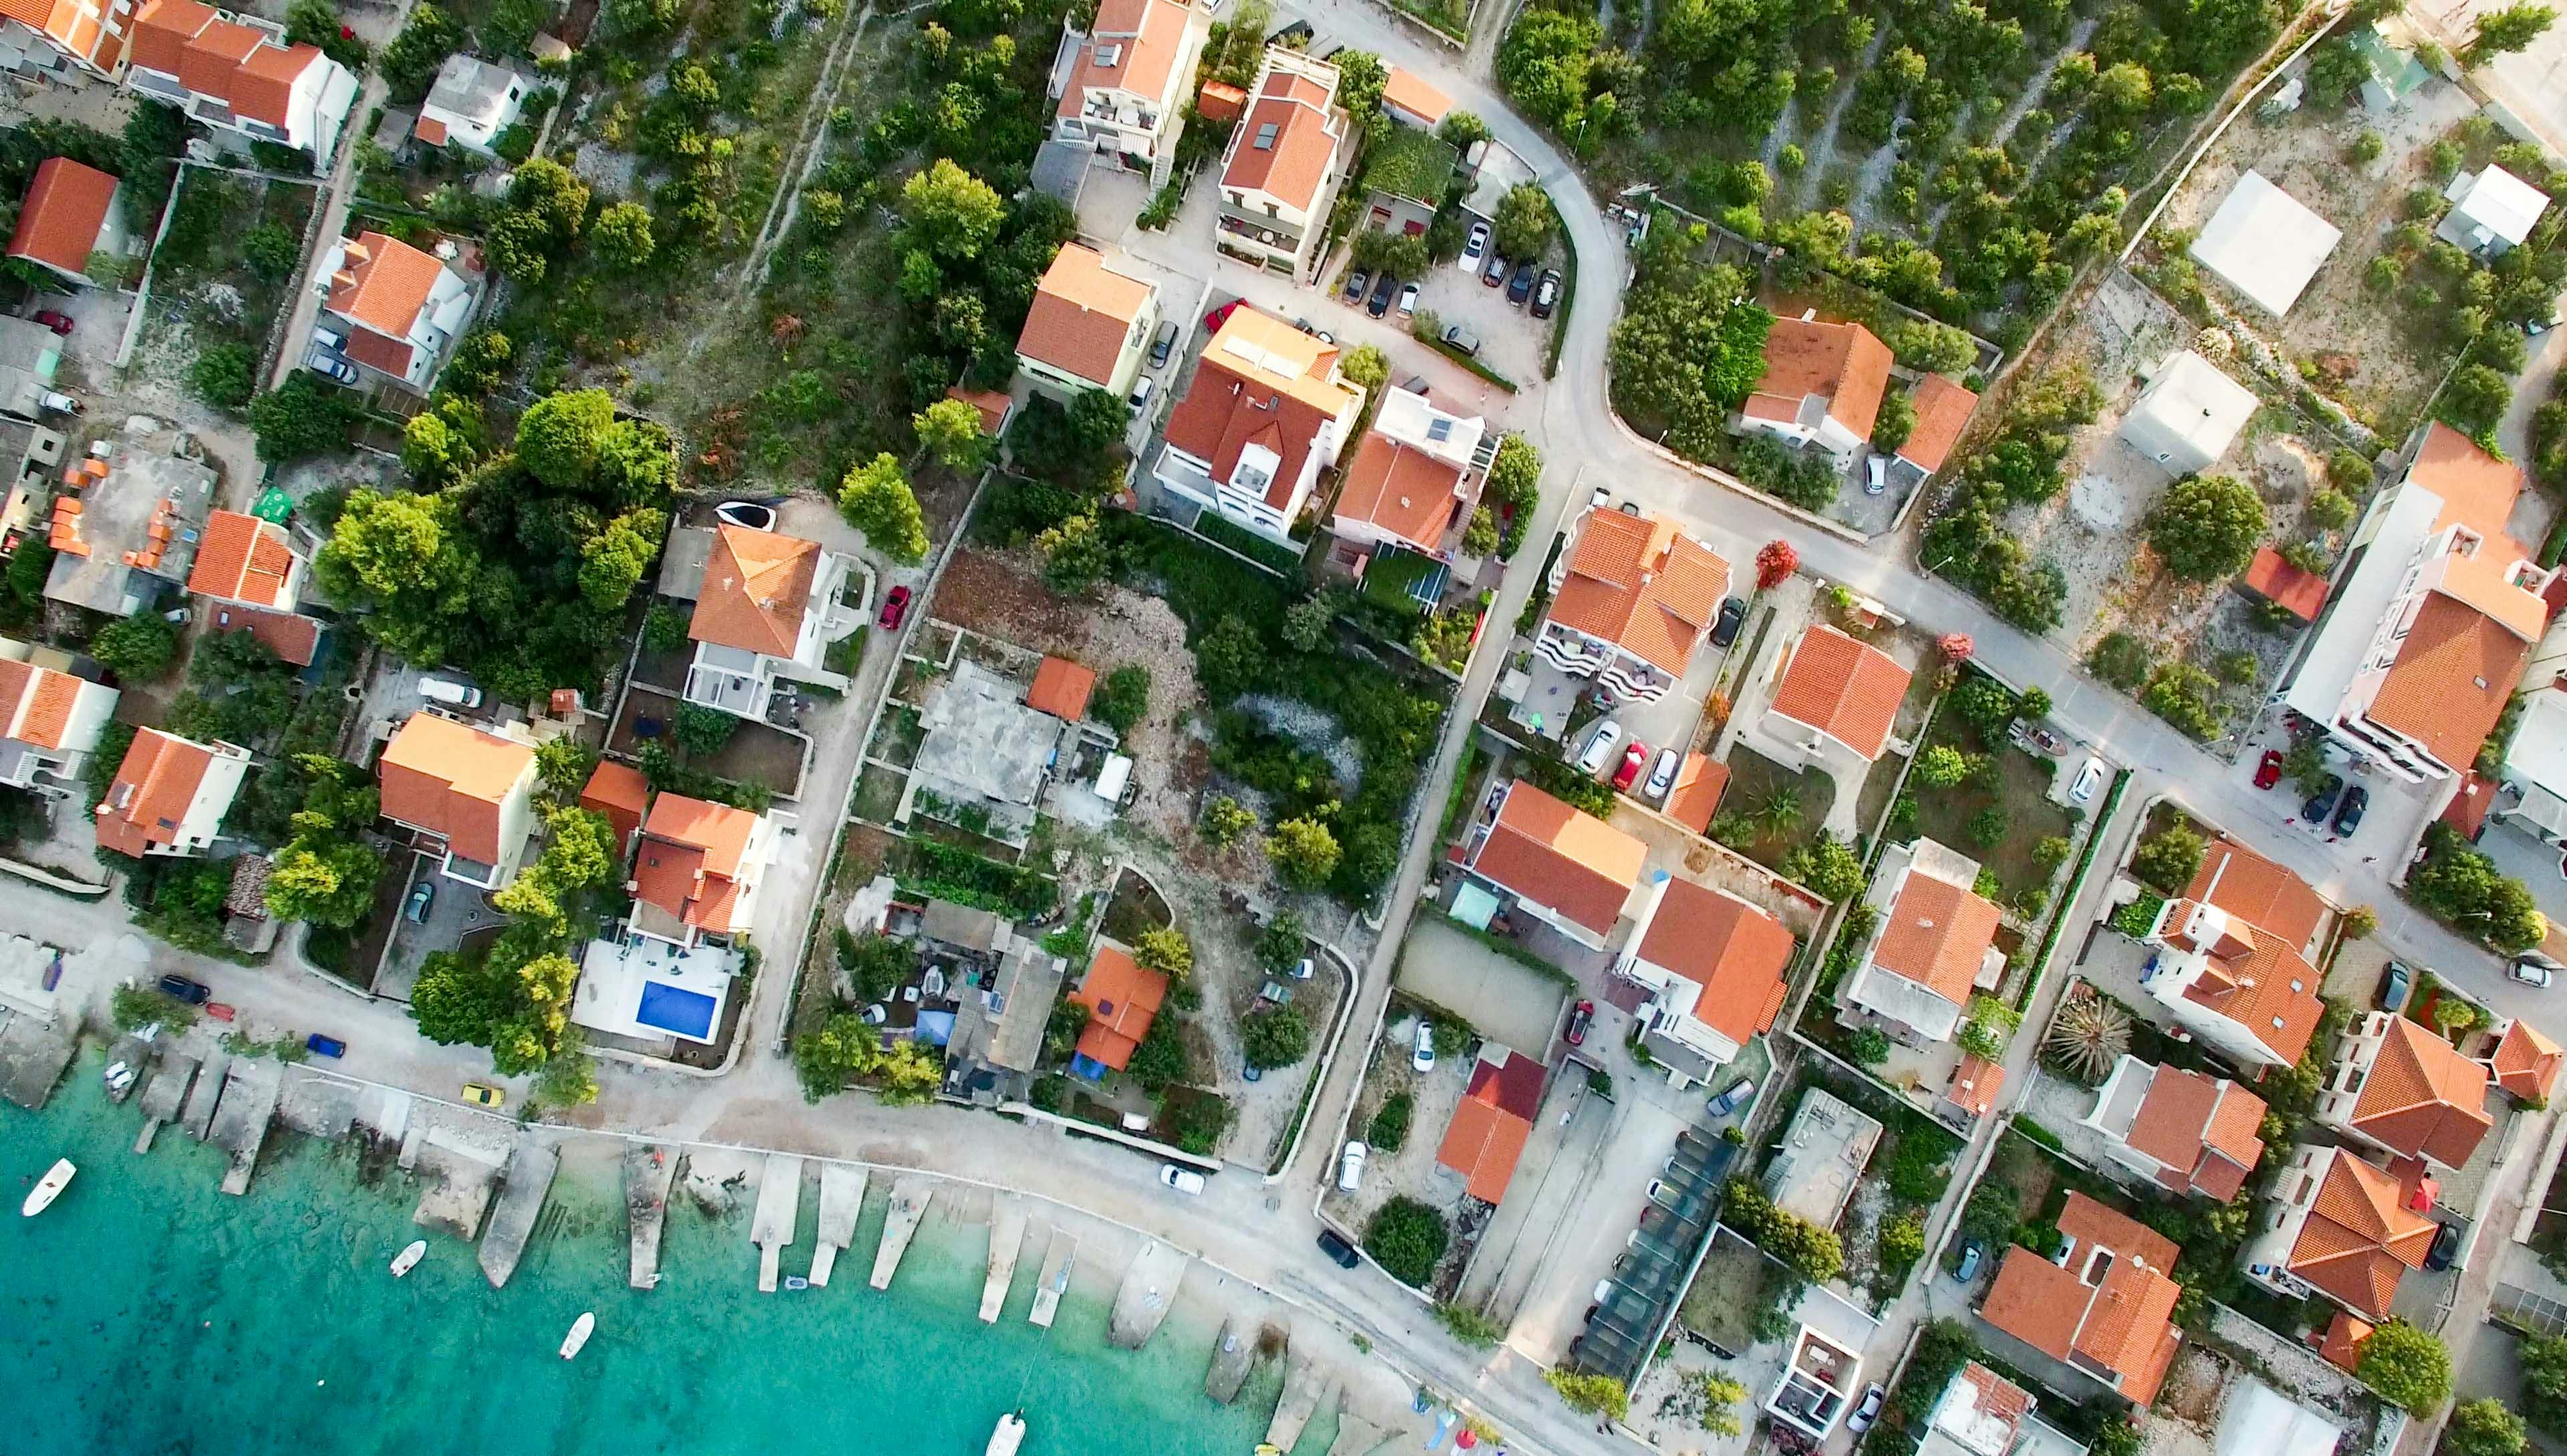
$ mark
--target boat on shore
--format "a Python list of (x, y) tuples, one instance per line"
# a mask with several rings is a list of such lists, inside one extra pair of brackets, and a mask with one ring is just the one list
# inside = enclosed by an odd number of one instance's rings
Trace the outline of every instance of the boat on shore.
[(595, 1316), (593, 1312), (583, 1312), (572, 1324), (560, 1347), (560, 1357), (566, 1361), (577, 1355), (591, 1336), (595, 1326)]
[(27, 1196), (22, 1205), (22, 1217), (32, 1218), (48, 1209), (72, 1180), (78, 1169), (69, 1158), (59, 1158)]
[(1014, 1456), (1024, 1439), (1026, 1426), (1020, 1412), (1011, 1412), (1000, 1417), (986, 1449), (985, 1456)]
[(404, 1277), (421, 1262), (428, 1250), (427, 1240), (418, 1240), (405, 1247), (391, 1262), (390, 1273), (397, 1279)]

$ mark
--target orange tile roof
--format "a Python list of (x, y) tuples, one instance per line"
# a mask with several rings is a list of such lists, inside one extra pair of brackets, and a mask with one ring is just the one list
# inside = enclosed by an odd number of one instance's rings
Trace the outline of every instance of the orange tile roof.
[(1914, 385), (1910, 402), (1916, 418), (1909, 435), (1895, 453), (1929, 475), (1942, 467), (1969, 422), (1979, 397), (1974, 393), (1938, 374), (1926, 374)]
[(339, 275), (333, 277), (327, 308), (370, 330), (397, 341), (411, 339), (419, 314), (428, 300), (443, 266), (434, 256), (379, 232), (367, 230), (355, 241)]
[(2007, 1080), (2006, 1069), (2000, 1064), (1965, 1051), (1956, 1065), (1946, 1091), (1946, 1099), (1965, 1110), (1973, 1117), (1983, 1117), (1993, 1108)]
[(2059, 1221), (2061, 1232), (2076, 1242), (2069, 1263), (2086, 1270), (2091, 1249), (2109, 1250), (2115, 1256), (2098, 1286), (2088, 1286), (2081, 1277), (2021, 1247), (2010, 1248), (1979, 1313), (1993, 1325), (2059, 1358), (2113, 1373), (2120, 1392), (2137, 1404), (2148, 1404), (2161, 1384), (2179, 1341), (2170, 1316), (2181, 1290), (2167, 1276), (2177, 1253), (2169, 1240), (2074, 1191)]
[(2349, 1118), (2353, 1126), (2372, 1139), (2403, 1154), (2425, 1157), (2450, 1169), (2464, 1165), (2494, 1121), (2486, 1109), (2488, 1069), (2460, 1055), (2449, 1042), (2404, 1017), (2393, 1017)]
[(1100, 943), (1085, 979), (1070, 999), (1088, 1008), (1091, 1016), (1077, 1042), (1075, 1051), (1113, 1070), (1123, 1070), (1149, 1030), (1168, 994), (1168, 980), (1164, 974), (1141, 967), (1118, 946)]
[(2246, 588), (2289, 611), (2303, 622), (2314, 622), (2324, 605), (2330, 590), (2326, 576), (2301, 569), (2283, 558), (2279, 551), (2268, 545), (2258, 547), (2243, 580)]
[(407, 379), (417, 353), (412, 344), (363, 329), (351, 331), (345, 353), (351, 360), (391, 376)]
[(1016, 348), (1021, 355), (1102, 388), (1111, 386), (1123, 350), (1134, 345), (1133, 328), (1147, 310), (1153, 292), (1149, 284), (1110, 269), (1103, 255), (1081, 243), (1063, 243), (1039, 282)]
[(138, 729), (106, 795), (96, 806), (97, 839), (101, 846), (140, 859), (153, 846), (173, 844), (213, 757), (210, 748), (152, 728)]
[(483, 864), (495, 864), (505, 857), (500, 840), (503, 807), (533, 764), (533, 748), (424, 711), (413, 715), (393, 735), (379, 761), (384, 816), (443, 838), (456, 856)]
[(1921, 986), (1956, 1006), (1966, 1005), (2000, 922), (1999, 908), (1970, 889), (1910, 870), (1893, 900), (1872, 956), (1873, 965)]
[(218, 19), (212, 9), (193, 0), (153, 0), (139, 13), (132, 44), (131, 64), (174, 77), (180, 76), (186, 44)]
[(2350, 1373), (2357, 1370), (2362, 1347), (2374, 1330), (2372, 1323), (2338, 1309), (2329, 1324), (2319, 1349), (2320, 1356)]
[[(1184, 48), (1191, 10), (1176, 0), (1103, 0), (1062, 100), (1059, 116), (1076, 116), (1088, 88), (1117, 90), (1152, 99), (1164, 96)], [(1100, 51), (1115, 47), (1113, 64), (1105, 64)]]
[(1242, 88), (1222, 81), (1207, 81), (1202, 88), (1196, 104), (1198, 116), (1206, 121), (1233, 121), (1244, 113), (1249, 94)]
[[(1221, 183), (1225, 190), (1258, 191), (1272, 195), (1284, 204), (1306, 211), (1315, 203), (1337, 153), (1343, 124), (1333, 115), (1335, 89), (1294, 71), (1270, 69), (1260, 78), (1248, 111), (1235, 128)], [(1276, 128), (1266, 146), (1256, 145), (1269, 126)]]
[(2326, 910), (2324, 902), (2299, 876), (2223, 833), (2214, 838), (2184, 896), (2188, 899), (2213, 905), (2231, 916), (2267, 931), (2292, 947), (2304, 947), (2313, 939)]
[(1525, 780), (1516, 780), (1507, 790), (1495, 822), (1470, 864), (1472, 871), (1602, 936), (1610, 933), (1644, 865), (1647, 850), (1641, 842), (1593, 816), (1573, 808)]
[(283, 662), (299, 667), (310, 667), (316, 660), (324, 625), (319, 620), (295, 613), (270, 611), (226, 603), (215, 608), (213, 625), (218, 629), (246, 631)]
[(66, 746), (64, 737), (85, 680), (20, 661), (0, 659), (0, 727), (7, 737), (43, 748), (60, 749)]
[(653, 803), (636, 856), (636, 898), (662, 909), (692, 928), (724, 934), (746, 928), (735, 920), (745, 886), (740, 883), (746, 847), (758, 823), (758, 815), (735, 807), (672, 793), (661, 793)]
[(2548, 603), (2525, 582), (2535, 579), (2516, 574), (2522, 562), (2501, 558), (2491, 551), (2482, 551), (2446, 554), (2438, 560), (2439, 575), (2432, 589), (2481, 613), (2503, 628), (2527, 641), (2538, 639), (2546, 629), (2549, 613)]
[(1979, 1313), (1989, 1324), (2063, 1361), (2069, 1358), (2092, 1294), (2077, 1277), (2030, 1250), (2017, 1245), (2007, 1249), (1996, 1278), (1980, 1306)]
[(2157, 1065), (2125, 1142), (2161, 1165), (2160, 1181), (2176, 1192), (2198, 1192), (2223, 1204), (2235, 1198), (2265, 1149), (2260, 1133), (2266, 1102), (2234, 1083), (2181, 1068)]
[(2499, 1086), (2518, 1098), (2548, 1100), (2556, 1084), (2564, 1055), (2559, 1045), (2517, 1017), (2509, 1021), (2490, 1057), (2489, 1066)]
[(1707, 833), (1730, 776), (1729, 766), (1701, 752), (1687, 752), (1665, 810), (1668, 816), (1699, 834)]
[(1538, 1113), (1544, 1068), (1538, 1059), (1511, 1052), (1501, 1062), (1483, 1058), (1474, 1064), (1466, 1094), (1457, 1107), (1437, 1154), (1437, 1162), (1465, 1176), (1468, 1195), (1494, 1205), (1502, 1201), (1532, 1130), (1532, 1118)]
[(1672, 522), (1600, 508), (1589, 512), (1549, 616), (1561, 625), (1613, 644), (1668, 675), (1681, 678), (1700, 640), (1714, 622), (1732, 577), (1727, 563), (1696, 540), (1678, 533)]
[(2465, 436), (2436, 421), (2430, 425), (2407, 478), (2438, 496), (2444, 505), (2434, 524), (2437, 531), (2454, 524), (2464, 525), (2483, 539), (2505, 560), (2531, 559), (2537, 554), (2510, 536), (2507, 521), (2529, 480), (2520, 465), (2490, 455)]
[(115, 176), (59, 155), (40, 162), (24, 199), (7, 256), (32, 258), (68, 273), (86, 276), (91, 253), (95, 251), (120, 181)]
[(2158, 1270), (2171, 1270), (2180, 1254), (2175, 1243), (2137, 1220), (2081, 1192), (2070, 1191), (2057, 1223), (2062, 1233), (2083, 1247), (2108, 1249), (2125, 1256), (2137, 1258)]
[(2364, 716), (2419, 743), (2445, 765), (2467, 765), (2495, 726), (2528, 663), (2533, 644), (2465, 603), (2437, 592), (2428, 594), (2417, 613), (2403, 646)]
[(1028, 707), (1072, 724), (1079, 722), (1085, 715), (1096, 679), (1095, 671), (1068, 659), (1047, 656), (1041, 662), (1025, 700)]
[(447, 123), (441, 119), (422, 114), (414, 124), (414, 136), (420, 141), (429, 146), (440, 146), (445, 145), (450, 134)]
[(1772, 710), (1833, 737), (1868, 761), (1877, 759), (1888, 741), (1898, 708), (1911, 682), (1911, 673), (1880, 651), (1823, 623), (1811, 626), (1797, 646), (1774, 695)]
[(1013, 406), (1012, 399), (1002, 391), (969, 390), (959, 386), (948, 386), (945, 397), (972, 405), (980, 416), (982, 433), (994, 437), (999, 434)]
[(2120, 1377), (2115, 1389), (2139, 1406), (2150, 1404), (2172, 1362), (2181, 1338), (2171, 1318), (2182, 1290), (2159, 1268), (2118, 1262), (2108, 1273), (2088, 1310), (2074, 1345), (2075, 1355), (2111, 1370)]
[(258, 607), (292, 607), (285, 593), (296, 560), (282, 528), (251, 515), (217, 509), (209, 514), (186, 585), (189, 592), (243, 602)]
[(662, 793), (656, 798), (643, 828), (646, 836), (701, 851), (707, 873), (726, 877), (735, 877), (760, 816), (742, 808), (673, 793)]
[(1287, 505), (1323, 424), (1332, 419), (1352, 416), (1360, 400), (1352, 390), (1331, 382), (1341, 352), (1250, 306), (1234, 308), (1201, 356), (1196, 375), (1168, 421), (1164, 437), (1170, 445), (1207, 462), (1213, 479), (1228, 482), (1249, 445), (1258, 444), (1277, 454), (1279, 462), (1265, 499), (1278, 510)]
[(2318, 1191), (2285, 1263), (2291, 1273), (2372, 1320), (2385, 1319), (2405, 1271), (2420, 1268), (2438, 1229), (2434, 1222), (2404, 1205), (2399, 1180), (2342, 1149), (2335, 1149), (2321, 1173)]
[(1787, 994), (1785, 975), (1797, 946), (1793, 934), (1771, 916), (1736, 897), (1681, 879), (1670, 879), (1636, 952), (1640, 959), (1695, 983), (1701, 989), (1691, 1016), (1741, 1046), (1771, 1027)]
[(577, 806), (606, 818), (616, 835), (620, 849), (640, 827), (648, 810), (650, 792), (647, 777), (635, 766), (601, 758), (581, 791)]
[(290, 126), (292, 86), (308, 69), (323, 58), (323, 53), (310, 43), (283, 46), (264, 44), (246, 56), (231, 78), (227, 95), (233, 113), (284, 130)]
[(1383, 85), (1382, 100), (1386, 105), (1398, 108), (1420, 118), (1424, 126), (1432, 128), (1440, 124), (1453, 105), (1446, 94), (1409, 71), (1395, 66), (1388, 69)]
[(1461, 469), (1376, 432), (1367, 432), (1346, 471), (1335, 509), (1336, 516), (1372, 524), (1429, 552), (1439, 549), (1460, 505)]
[(178, 77), (190, 91), (228, 101), (234, 75), (245, 60), (265, 42), (264, 33), (249, 27), (215, 18), (180, 49)]
[(1784, 413), (1759, 417), (1793, 421), (1807, 396), (1826, 397), (1828, 415), (1857, 437), (1868, 438), (1874, 426), (1893, 360), (1888, 349), (1861, 324), (1787, 319), (1774, 322), (1764, 349), (1766, 368), (1747, 404), (1752, 407), (1761, 402)]
[[(2232, 956), (2211, 947), (2204, 974), (2184, 989), (2185, 999), (2235, 1022), (2286, 1063), (2296, 1063), (2312, 1039), (2323, 1009), (2316, 991), (2322, 980), (2297, 951), (2259, 926), (2232, 924), (2230, 943), (2240, 947)], [(2189, 902), (2179, 902), (2167, 918), (2170, 927), (2189, 914)], [(2194, 950), (2180, 935), (2168, 935), (2169, 942)]]
[(817, 571), (821, 547), (814, 541), (724, 523), (717, 526), (690, 629), (690, 639), (782, 658), (793, 657)]

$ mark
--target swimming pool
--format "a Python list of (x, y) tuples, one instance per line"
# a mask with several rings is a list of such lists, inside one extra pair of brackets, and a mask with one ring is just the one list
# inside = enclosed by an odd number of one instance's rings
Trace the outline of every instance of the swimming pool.
[(709, 1040), (718, 1003), (713, 997), (653, 980), (644, 983), (634, 1017), (637, 1022), (674, 1034), (698, 1040)]

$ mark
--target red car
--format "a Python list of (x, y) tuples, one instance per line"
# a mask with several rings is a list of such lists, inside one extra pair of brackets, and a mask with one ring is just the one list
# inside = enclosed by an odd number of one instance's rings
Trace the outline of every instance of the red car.
[(878, 617), (878, 625), (885, 630), (897, 630), (903, 621), (912, 596), (910, 588), (903, 586), (894, 586), (886, 596)]
[(1617, 791), (1629, 789), (1644, 767), (1648, 758), (1649, 750), (1645, 744), (1634, 739), (1627, 747), (1621, 762), (1612, 779), (1612, 786)]
[(1573, 1008), (1565, 1032), (1566, 1039), (1571, 1045), (1582, 1045), (1587, 1029), (1594, 1012), (1593, 1002), (1581, 999)]
[(1208, 333), (1217, 333), (1233, 312), (1245, 305), (1245, 299), (1236, 299), (1210, 311), (1204, 316), (1203, 323)]
[(2254, 784), (2260, 790), (2269, 790), (2278, 783), (2282, 775), (2284, 758), (2279, 750), (2267, 750), (2262, 756), (2254, 776)]
[(43, 310), (32, 314), (33, 320), (49, 328), (59, 336), (68, 336), (74, 329), (74, 321), (69, 317), (57, 311)]

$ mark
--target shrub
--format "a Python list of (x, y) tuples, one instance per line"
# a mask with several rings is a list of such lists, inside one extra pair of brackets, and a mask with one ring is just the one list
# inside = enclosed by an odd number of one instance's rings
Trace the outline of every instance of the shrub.
[(1728, 1185), (1721, 1220), (1813, 1283), (1826, 1283), (1843, 1271), (1843, 1248), (1838, 1236), (1775, 1206), (1753, 1183), (1734, 1177)]
[(1878, 1029), (1866, 1026), (1856, 1030), (1848, 1038), (1847, 1049), (1851, 1058), (1860, 1065), (1875, 1066), (1885, 1062), (1891, 1052), (1891, 1043), (1886, 1034)]
[(153, 678), (167, 668), (175, 655), (179, 641), (179, 629), (155, 612), (144, 612), (110, 622), (98, 630), (88, 647), (92, 656), (122, 679), (143, 680)]
[(1402, 1148), (1408, 1135), (1413, 1114), (1414, 1098), (1405, 1090), (1389, 1094), (1368, 1124), (1367, 1140), (1372, 1148), (1385, 1152), (1397, 1152)]
[(1306, 1018), (1297, 1007), (1282, 1006), (1252, 1015), (1242, 1024), (1243, 1049), (1247, 1062), (1264, 1070), (1293, 1064), (1306, 1056), (1311, 1046), (1312, 1034)]
[(2143, 883), (2169, 896), (2182, 894), (2200, 868), (2207, 846), (2202, 836), (2187, 825), (2176, 823), (2140, 843), (2131, 859), (2132, 872)]
[(2451, 1371), (2448, 1350), (2438, 1338), (2399, 1317), (2380, 1324), (2361, 1348), (2356, 1374), (2380, 1395), (2419, 1417), (2429, 1417), (2450, 1397)]
[(2098, 677), (2112, 686), (2128, 691), (2137, 690), (2146, 679), (2152, 667), (2152, 656), (2144, 643), (2128, 633), (2115, 632), (2100, 640), (2088, 654), (2087, 667)]
[(1090, 706), (1090, 713), (1121, 733), (1128, 733), (1141, 720), (1147, 709), (1151, 677), (1148, 667), (1137, 664), (1129, 664), (1115, 670), (1104, 678)]
[(2193, 475), (2177, 481), (2146, 518), (2150, 542), (2174, 573), (2189, 580), (2210, 581), (2244, 570), (2268, 525), (2264, 504), (2250, 484), (2228, 475)]
[(1429, 1285), (1448, 1245), (1451, 1233), (1441, 1213), (1412, 1197), (1396, 1196), (1386, 1202), (1370, 1219), (1363, 1238), (1363, 1248), (1394, 1278), (1417, 1289)]
[(254, 376), (256, 361), (253, 351), (246, 344), (227, 342), (210, 346), (201, 351), (190, 376), (193, 389), (208, 403), (222, 409), (238, 409), (247, 405), (255, 392)]
[(1627, 1419), (1629, 1411), (1627, 1388), (1621, 1380), (1603, 1374), (1575, 1372), (1564, 1365), (1548, 1369), (1545, 1378), (1570, 1407), (1583, 1413), (1605, 1416), (1617, 1422)]

